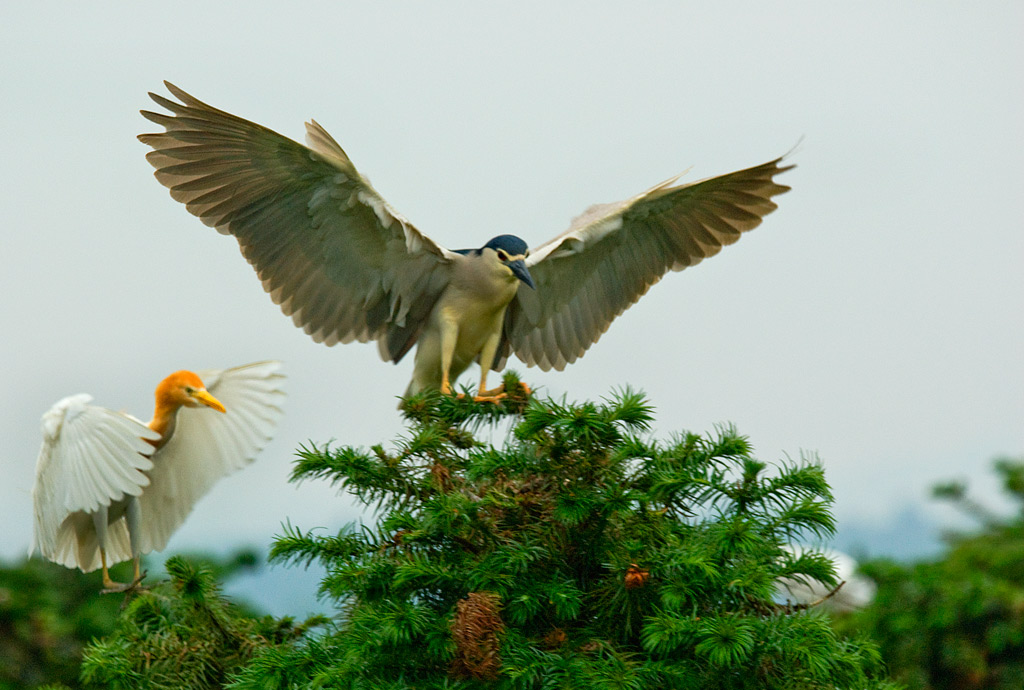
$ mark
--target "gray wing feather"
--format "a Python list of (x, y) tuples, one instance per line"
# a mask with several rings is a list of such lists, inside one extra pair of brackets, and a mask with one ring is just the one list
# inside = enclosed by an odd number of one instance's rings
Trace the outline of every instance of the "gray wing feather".
[(680, 271), (718, 253), (723, 246), (736, 242), (742, 234), (759, 225), (763, 217), (777, 208), (771, 198), (790, 189), (773, 181), (775, 176), (793, 167), (780, 165), (782, 157), (756, 167), (673, 187), (674, 178), (626, 201), (593, 206), (573, 221), (569, 231), (532, 251), (527, 263), (537, 290), (522, 287), (507, 311), (503, 336), (495, 368), (500, 369), (512, 351), (529, 366), (560, 370), (580, 357), (607, 329), (613, 320), (641, 297), (669, 271)]
[(378, 340), (382, 357), (396, 362), (412, 347), (426, 317), (447, 281), (451, 253), (428, 238), (392, 209), (357, 171), (341, 147), (314, 121), (307, 124), (308, 148), (264, 127), (209, 106), (165, 81), (165, 85), (180, 102), (151, 93), (151, 98), (171, 114), (142, 111), (146, 118), (164, 127), (166, 132), (140, 135), (139, 139), (154, 149), (146, 157), (156, 169), (155, 176), (191, 213), (220, 232), (234, 236), (274, 302), (317, 342), (327, 343)]

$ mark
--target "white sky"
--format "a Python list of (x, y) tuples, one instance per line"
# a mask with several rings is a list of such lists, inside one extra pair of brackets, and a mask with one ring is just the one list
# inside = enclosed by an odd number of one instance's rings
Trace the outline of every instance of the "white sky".
[(10, 3), (0, 16), (0, 125), (5, 136), (0, 165), (0, 277), (5, 395), (0, 398), (0, 557), (17, 558), (30, 544), (32, 487), (41, 413), (62, 396), (87, 391), (101, 404), (148, 418), (154, 384), (174, 369), (224, 367), (267, 358), (282, 359), (289, 375), (287, 417), (276, 439), (252, 467), (218, 484), (171, 542), (170, 550), (267, 542), (287, 517), (299, 527), (337, 527), (356, 516), (348, 500), (325, 486), (286, 484), (293, 449), (308, 439), (366, 446), (390, 440), (402, 431), (394, 403), (411, 374), (411, 357), (396, 367), (379, 361), (373, 345), (317, 346), (273, 306), (234, 243), (193, 219), (154, 179), (136, 134), (156, 129), (138, 114), (166, 78), (212, 104), (301, 140), (304, 119), (317, 118), (393, 206), (446, 247), (476, 247), (498, 233), (517, 233), (534, 246), (554, 235), (589, 204), (623, 199), (693, 165), (690, 180), (764, 162), (789, 150), (802, 136), (778, 211), (745, 239), (695, 269), (669, 276), (620, 319), (583, 359), (562, 373), (516, 368), (543, 393), (593, 399), (627, 383), (645, 391), (658, 409), (658, 432), (704, 431), (731, 420), (769, 462), (816, 451), (827, 466), (842, 524), (885, 524), (926, 503), (930, 484), (954, 476), (995, 492), (987, 474), (993, 455), (1024, 453), (1024, 270), (1024, 69), (1024, 5), (1015, 2), (931, 3), (555, 3), (175, 3), (155, 11), (140, 3)]

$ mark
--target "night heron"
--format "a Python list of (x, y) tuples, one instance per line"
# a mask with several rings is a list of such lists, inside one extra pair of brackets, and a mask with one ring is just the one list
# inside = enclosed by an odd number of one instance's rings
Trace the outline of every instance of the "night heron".
[[(55, 563), (89, 572), (101, 567), (103, 584), (107, 591), (120, 591), (137, 586), (141, 578), (139, 561), (142, 553), (162, 550), (195, 505), (218, 479), (247, 465), (269, 441), (281, 417), (282, 381), (278, 362), (268, 361), (223, 370), (174, 372), (156, 386), (154, 417), (147, 423), (123, 413), (92, 405), (89, 394), (77, 394), (58, 401), (42, 418), (43, 443), (40, 449), (33, 492), (34, 516), (33, 550)], [(108, 566), (133, 558), (135, 579), (129, 584), (115, 583), (108, 574)]]
[(755, 226), (776, 207), (770, 198), (789, 189), (772, 179), (787, 168), (780, 158), (748, 169), (678, 186), (672, 178), (626, 201), (594, 206), (574, 220), (568, 231), (531, 251), (520, 238), (502, 234), (475, 250), (451, 251), (434, 242), (391, 208), (354, 166), (342, 148), (314, 120), (306, 125), (308, 148), (259, 125), (214, 108), (165, 81), (176, 101), (151, 93), (152, 99), (172, 114), (143, 111), (144, 116), (167, 131), (138, 137), (153, 149), (147, 156), (159, 181), (197, 217), (220, 232), (234, 236), (274, 302), (317, 342), (377, 341), (381, 358), (397, 363), (416, 344), (414, 373), (406, 395), (435, 387), (448, 394), (454, 381), (475, 359), (482, 367), (477, 399), (495, 399), (504, 393), (486, 388), (487, 372), (502, 369), (511, 352), (529, 366), (560, 370), (583, 355), (619, 314), (634, 303), (669, 270), (679, 271), (713, 255)]

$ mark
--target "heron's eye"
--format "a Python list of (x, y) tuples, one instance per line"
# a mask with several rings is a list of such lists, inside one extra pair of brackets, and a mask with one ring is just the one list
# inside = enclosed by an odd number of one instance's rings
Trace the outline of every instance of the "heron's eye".
[(195, 389), (189, 386), (186, 386), (185, 389), (186, 394), (190, 396), (194, 394), (195, 390)]
[(498, 253), (498, 257), (502, 262), (506, 262), (508, 259), (508, 255), (502, 250), (498, 250), (497, 255)]

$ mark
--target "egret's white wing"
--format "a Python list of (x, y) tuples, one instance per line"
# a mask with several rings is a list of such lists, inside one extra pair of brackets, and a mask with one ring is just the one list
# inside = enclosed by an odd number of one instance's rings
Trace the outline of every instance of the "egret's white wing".
[[(150, 482), (146, 474), (154, 465), (147, 456), (154, 448), (144, 439), (159, 440), (158, 434), (130, 416), (90, 404), (92, 396), (81, 394), (62, 399), (42, 416), (43, 441), (38, 458), (35, 484), (32, 492), (34, 508), (33, 550), (37, 549), (44, 557), (67, 566), (91, 570), (99, 565), (96, 541), (90, 514), (130, 496), (139, 496)], [(122, 540), (127, 547), (127, 532), (122, 527), (113, 536), (114, 551)]]
[(413, 345), (437, 297), (448, 281), (449, 263), (454, 254), (432, 241), (392, 209), (359, 173), (340, 146), (315, 121), (307, 124), (308, 148), (266, 128), (213, 108), (165, 81), (165, 85), (181, 103), (150, 93), (151, 98), (174, 115), (142, 111), (146, 118), (166, 128), (165, 133), (139, 135), (139, 139), (154, 149), (146, 157), (156, 169), (155, 176), (191, 213), (222, 233), (233, 235), (274, 301), (317, 342), (377, 341), (382, 358), (397, 362)]
[(139, 499), (141, 518), (140, 548), (142, 552), (162, 550), (197, 502), (219, 479), (249, 464), (270, 440), (282, 416), (284, 376), (278, 372), (280, 364), (271, 360), (223, 370), (197, 372), (209, 392), (225, 406), (226, 414), (205, 407), (191, 408), (183, 407), (178, 411), (175, 429), (167, 443), (154, 454), (149, 486)]
[(507, 311), (497, 369), (501, 367), (510, 350), (530, 366), (560, 370), (584, 354), (618, 315), (634, 303), (669, 270), (679, 271), (719, 252), (722, 247), (738, 240), (741, 234), (759, 225), (763, 217), (777, 207), (771, 198), (790, 189), (774, 182), (773, 177), (793, 166), (780, 166), (780, 158), (759, 166), (675, 187), (672, 179), (624, 202), (594, 206), (576, 219), (568, 231), (532, 251), (526, 262), (537, 289), (522, 286)]

